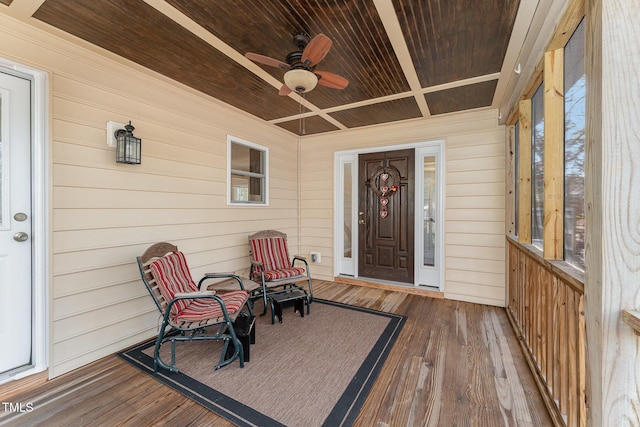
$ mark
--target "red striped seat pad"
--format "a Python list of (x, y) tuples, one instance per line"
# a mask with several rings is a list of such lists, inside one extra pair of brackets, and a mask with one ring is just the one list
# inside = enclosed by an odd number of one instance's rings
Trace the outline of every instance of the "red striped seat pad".
[[(191, 276), (184, 254), (180, 252), (175, 252), (153, 261), (149, 266), (151, 273), (156, 281), (162, 295), (167, 301), (171, 301), (177, 293), (197, 292), (198, 288)], [(185, 299), (177, 302), (172, 306), (171, 316), (174, 321), (191, 322), (214, 318), (222, 316), (222, 309), (219, 303), (213, 298), (199, 299)], [(242, 308), (248, 297), (248, 292), (241, 290), (216, 294), (224, 301), (228, 314), (233, 314)]]
[(284, 269), (277, 270), (273, 270), (265, 271), (264, 276), (265, 274), (265, 280), (270, 281), (286, 278), (299, 276), (304, 274), (305, 270), (304, 268), (289, 267)]
[(305, 272), (305, 268), (293, 267), (290, 264), (290, 259), (286, 240), (283, 238), (266, 238), (262, 239), (255, 239), (251, 241), (252, 249), (254, 260), (262, 264), (265, 271), (265, 280), (270, 281), (285, 278), (303, 275)]

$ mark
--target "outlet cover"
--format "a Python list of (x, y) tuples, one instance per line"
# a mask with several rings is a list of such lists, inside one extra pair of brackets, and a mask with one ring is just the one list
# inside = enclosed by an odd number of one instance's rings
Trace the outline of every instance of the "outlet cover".
[(314, 263), (320, 263), (321, 261), (321, 253), (317, 252), (312, 252), (310, 253), (311, 257), (311, 262)]

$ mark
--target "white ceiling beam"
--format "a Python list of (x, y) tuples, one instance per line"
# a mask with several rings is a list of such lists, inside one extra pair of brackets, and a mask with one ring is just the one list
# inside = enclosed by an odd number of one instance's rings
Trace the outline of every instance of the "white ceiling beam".
[[(163, 0), (144, 0), (147, 4), (155, 9), (215, 48), (228, 57), (278, 90), (282, 87), (283, 82), (275, 78), (255, 63), (247, 58), (241, 53), (237, 51), (206, 29)], [(302, 117), (318, 114), (333, 124), (341, 129), (346, 129), (346, 127), (331, 117), (323, 113), (321, 109), (312, 104), (295, 92), (291, 92), (288, 96), (313, 112), (303, 114)], [(301, 114), (276, 121), (269, 121), (272, 123), (277, 123), (290, 120), (301, 117)]]
[(9, 6), (6, 10), (6, 14), (23, 21), (30, 19), (33, 14), (38, 10), (45, 0), (13, 0)]
[[(415, 92), (411, 91), (366, 100), (348, 104), (344, 104), (333, 107), (307, 112), (302, 115), (306, 117), (314, 115), (318, 113), (329, 113), (367, 106), (409, 97), (415, 96)], [(484, 82), (498, 79), (501, 73), (493, 73), (485, 75), (470, 78), (446, 83), (425, 88), (418, 91), (421, 94), (430, 93)], [(300, 116), (297, 115), (270, 120), (271, 123), (277, 123), (289, 121)], [(490, 107), (481, 107), (485, 109)]]
[(424, 93), (430, 93), (444, 90), (453, 89), (459, 87), (471, 85), (499, 79), (501, 73), (493, 73), (491, 74), (483, 75), (455, 81), (428, 87), (421, 90)]
[(283, 83), (276, 79), (242, 54), (232, 48), (208, 30), (197, 23), (163, 0), (144, 0), (147, 4), (195, 35), (216, 49), (270, 84), (275, 88), (280, 89)]
[(431, 115), (427, 104), (422, 92), (421, 85), (410, 54), (399, 22), (391, 0), (374, 0), (374, 4), (392, 45), (406, 79), (423, 116), (428, 117)]

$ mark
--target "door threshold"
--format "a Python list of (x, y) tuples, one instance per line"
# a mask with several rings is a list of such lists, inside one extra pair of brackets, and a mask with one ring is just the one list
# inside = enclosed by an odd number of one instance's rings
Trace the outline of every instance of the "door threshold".
[(444, 299), (444, 293), (434, 288), (426, 287), (417, 287), (412, 284), (382, 280), (371, 278), (355, 278), (351, 276), (336, 276), (332, 281), (339, 283), (343, 283), (352, 285), (369, 287), (379, 289), (401, 292), (429, 297), (439, 299)]

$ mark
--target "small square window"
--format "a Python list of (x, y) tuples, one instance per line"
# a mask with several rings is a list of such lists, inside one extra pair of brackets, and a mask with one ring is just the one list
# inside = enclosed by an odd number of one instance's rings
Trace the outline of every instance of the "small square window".
[(240, 205), (268, 205), (268, 148), (235, 138), (228, 136), (228, 170), (227, 179), (228, 203)]

